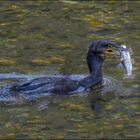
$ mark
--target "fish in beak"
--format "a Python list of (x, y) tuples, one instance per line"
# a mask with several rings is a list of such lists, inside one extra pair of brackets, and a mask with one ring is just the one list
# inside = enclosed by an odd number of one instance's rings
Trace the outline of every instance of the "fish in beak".
[(125, 68), (126, 74), (125, 79), (133, 78), (132, 77), (132, 64), (131, 55), (129, 49), (124, 45), (122, 45), (117, 48), (108, 47), (106, 50), (106, 58), (118, 58), (118, 56), (120, 60), (121, 58), (121, 64), (117, 65), (120, 67), (123, 66)]
[(120, 50), (121, 63), (122, 63), (126, 71), (126, 77), (124, 78), (131, 78), (132, 74), (132, 64), (130, 52), (128, 48), (124, 45), (121, 45), (122, 50)]

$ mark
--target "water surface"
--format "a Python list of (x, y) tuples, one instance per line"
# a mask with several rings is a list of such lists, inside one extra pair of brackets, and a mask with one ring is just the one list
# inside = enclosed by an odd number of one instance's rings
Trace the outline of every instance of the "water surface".
[[(20, 138), (27, 139), (31, 138), (50, 139), (73, 139), (81, 139), (112, 138), (125, 139), (130, 138), (134, 139), (140, 137), (140, 115), (139, 106), (140, 98), (137, 97), (140, 95), (140, 63), (140, 55), (139, 42), (140, 28), (139, 23), (140, 19), (139, 15), (140, 3), (139, 1), (85, 1), (80, 0), (74, 1), (67, 0), (49, 1), (42, 1), (38, 0), (36, 1), (0, 1), (0, 58), (0, 86), (25, 79), (31, 78), (33, 76), (56, 74), (88, 74), (88, 69), (86, 63), (86, 51), (91, 41), (102, 39), (109, 39), (128, 46), (133, 49), (134, 67), (134, 79), (128, 80), (123, 79), (124, 73), (123, 69), (117, 69), (116, 67), (119, 62), (119, 59), (107, 59), (104, 68), (104, 73), (106, 80), (105, 86), (102, 88), (96, 88), (93, 93), (86, 93), (81, 95), (69, 96), (61, 96), (49, 97), (43, 100), (40, 100), (34, 103), (28, 103), (23, 105), (9, 106), (0, 106), (0, 139)], [(100, 105), (100, 109), (94, 108), (96, 104), (96, 98)]]

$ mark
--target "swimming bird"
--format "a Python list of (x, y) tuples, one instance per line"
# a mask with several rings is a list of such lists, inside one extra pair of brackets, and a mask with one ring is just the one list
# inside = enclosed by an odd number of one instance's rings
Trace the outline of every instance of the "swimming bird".
[(37, 78), (27, 81), (12, 85), (10, 88), (10, 91), (15, 92), (21, 92), (26, 93), (30, 95), (44, 95), (49, 93), (58, 94), (70, 94), (77, 93), (82, 91), (86, 91), (90, 89), (97, 84), (101, 83), (103, 79), (102, 73), (102, 69), (104, 61), (106, 56), (106, 52), (112, 52), (113, 48), (115, 48), (119, 51), (124, 49), (119, 45), (118, 46), (115, 42), (108, 40), (99, 40), (91, 43), (88, 49), (87, 56), (87, 62), (89, 70), (89, 75), (81, 79), (73, 79), (69, 76), (57, 76), (43, 77)]

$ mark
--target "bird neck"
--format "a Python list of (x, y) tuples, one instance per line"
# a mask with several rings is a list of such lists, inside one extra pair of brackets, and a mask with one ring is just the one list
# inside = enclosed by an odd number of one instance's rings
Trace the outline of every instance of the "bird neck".
[(99, 57), (99, 53), (88, 53), (87, 58), (87, 62), (91, 76), (94, 77), (102, 77), (102, 67), (104, 60)]
[(93, 54), (92, 52), (92, 54), (88, 53), (87, 60), (88, 66), (90, 71), (90, 75), (82, 80), (81, 83), (81, 85), (85, 87), (86, 88), (90, 88), (95, 85), (102, 82), (102, 67), (104, 60), (103, 60), (99, 57), (97, 53)]

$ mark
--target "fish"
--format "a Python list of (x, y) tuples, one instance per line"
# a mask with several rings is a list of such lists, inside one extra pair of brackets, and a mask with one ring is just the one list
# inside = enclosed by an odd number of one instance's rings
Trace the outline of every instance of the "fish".
[(120, 50), (121, 63), (122, 63), (126, 71), (126, 75), (125, 78), (131, 78), (132, 76), (132, 68), (133, 70), (131, 55), (129, 49), (125, 46), (127, 45), (121, 45), (121, 49), (122, 48), (124, 49)]

